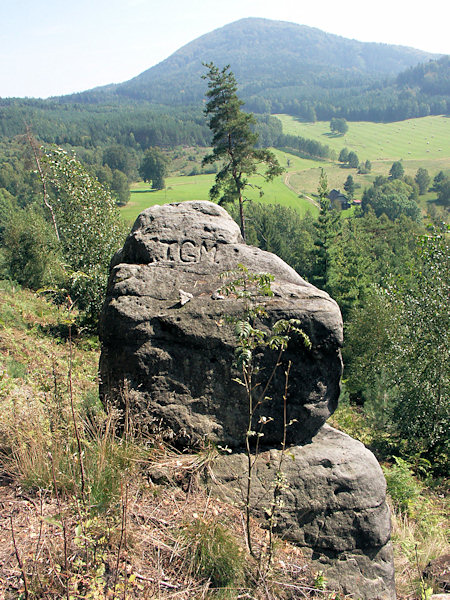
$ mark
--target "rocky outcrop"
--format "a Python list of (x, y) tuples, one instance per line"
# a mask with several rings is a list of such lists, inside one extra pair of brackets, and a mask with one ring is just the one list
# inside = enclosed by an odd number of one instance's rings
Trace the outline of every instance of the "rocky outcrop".
[[(306, 351), (302, 340), (293, 338), (283, 359), (284, 363), (292, 361), (289, 383), (288, 418), (296, 421), (289, 429), (289, 443), (298, 443), (311, 438), (335, 409), (339, 394), (339, 382), (342, 368), (339, 348), (342, 342), (342, 322), (338, 306), (328, 295), (306, 282), (292, 269), (275, 255), (244, 244), (238, 226), (221, 207), (209, 202), (188, 202), (149, 208), (139, 216), (122, 250), (114, 259), (101, 324), (102, 353), (100, 367), (102, 396), (121, 397), (118, 393), (126, 380), (130, 389), (130, 410), (150, 429), (158, 428), (182, 444), (192, 444), (208, 440), (235, 448), (243, 445), (247, 426), (246, 392), (234, 380), (238, 373), (233, 368), (235, 341), (232, 327), (226, 319), (243, 313), (243, 301), (216, 293), (222, 284), (221, 274), (242, 264), (252, 272), (272, 273), (274, 297), (257, 299), (266, 307), (271, 323), (279, 319), (299, 318), (312, 343), (313, 351)], [(283, 430), (282, 401), (284, 386), (284, 368), (280, 367), (267, 394), (271, 399), (264, 403), (263, 412), (275, 419), (265, 428), (265, 444), (279, 443)], [(258, 355), (259, 366), (265, 374), (272, 371), (276, 357), (272, 351)]]
[[(305, 549), (316, 568), (324, 571), (330, 587), (363, 598), (392, 598), (395, 594), (392, 548), (390, 542), (390, 515), (386, 500), (386, 484), (380, 467), (373, 454), (359, 442), (325, 424), (308, 444), (289, 447), (282, 465), (282, 470), (287, 486), (283, 491), (281, 505), (277, 512), (275, 533)], [(247, 457), (244, 452), (221, 456), (214, 464), (209, 484), (211, 490), (228, 502), (244, 504), (247, 481)], [(257, 462), (252, 482), (251, 503), (253, 513), (263, 521), (272, 500), (274, 480), (280, 457), (280, 450), (273, 449), (262, 452)]]
[[(235, 380), (240, 374), (233, 366), (236, 341), (229, 318), (242, 316), (244, 301), (234, 295), (227, 296), (220, 292), (221, 274), (242, 264), (252, 273), (269, 273), (274, 276), (273, 296), (253, 298), (267, 310), (267, 319), (256, 326), (267, 329), (280, 319), (299, 319), (313, 346), (307, 350), (301, 337), (293, 335), (271, 382), (259, 414), (273, 419), (264, 427), (262, 453), (256, 465), (252, 491), (252, 506), (263, 521), (273, 487), (284, 427), (285, 368), (291, 363), (287, 396), (287, 451), (282, 470), (287, 483), (276, 525), (277, 533), (305, 549), (318, 569), (322, 569), (330, 584), (361, 599), (390, 599), (395, 597), (388, 507), (385, 502), (385, 479), (373, 455), (360, 443), (324, 424), (337, 406), (341, 370), (342, 322), (338, 306), (328, 295), (308, 283), (275, 255), (244, 244), (237, 225), (222, 208), (209, 202), (188, 202), (149, 208), (139, 216), (121, 251), (114, 257), (101, 322), (102, 353), (100, 362), (101, 394), (105, 402), (111, 400), (127, 411), (141, 428), (157, 431), (184, 448), (210, 441), (232, 448), (234, 453), (217, 459), (208, 486), (231, 502), (242, 502), (241, 488), (247, 481), (246, 457), (242, 452), (249, 420), (246, 392)], [(263, 384), (278, 360), (273, 351), (261, 348), (254, 356)]]

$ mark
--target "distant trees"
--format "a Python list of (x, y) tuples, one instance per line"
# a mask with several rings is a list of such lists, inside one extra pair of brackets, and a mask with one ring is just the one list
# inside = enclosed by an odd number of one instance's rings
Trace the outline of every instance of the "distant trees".
[(300, 153), (300, 154), (305, 155), (322, 158), (332, 158), (333, 152), (329, 146), (322, 144), (318, 141), (309, 139), (299, 136), (285, 134), (281, 134), (274, 139), (272, 145), (278, 148), (287, 148)]
[(446, 176), (442, 170), (436, 174), (433, 180), (433, 184), (431, 188), (432, 191), (437, 192), (438, 200), (440, 204), (446, 207), (450, 207), (450, 178)]
[(139, 169), (139, 174), (145, 182), (152, 182), (152, 189), (158, 190), (164, 188), (165, 184), (165, 177), (168, 171), (168, 165), (169, 161), (162, 151), (155, 147), (152, 147), (147, 149), (145, 153)]
[(116, 199), (118, 205), (121, 206), (126, 205), (130, 197), (130, 189), (128, 179), (125, 173), (121, 171), (116, 169), (114, 170), (112, 175), (111, 190)]
[(349, 152), (347, 148), (345, 146), (340, 152), (338, 159), (339, 162), (346, 163), (348, 162), (348, 158)]
[(355, 188), (355, 184), (352, 175), (348, 175), (343, 187), (347, 194), (350, 199), (353, 199)]
[(370, 172), (372, 168), (372, 165), (370, 160), (368, 158), (363, 164), (362, 161), (359, 165), (358, 172), (360, 174), (366, 174)]
[(415, 177), (415, 181), (419, 188), (419, 194), (424, 195), (428, 190), (429, 185), (431, 181), (428, 171), (424, 168), (419, 168), (416, 173)]
[(434, 191), (439, 191), (440, 186), (442, 182), (447, 178), (442, 170), (440, 170), (433, 179), (433, 185), (431, 189)]
[(265, 171), (261, 174), (265, 181), (270, 181), (277, 175), (281, 174), (283, 170), (280, 166), (274, 154), (268, 150), (256, 148), (258, 136), (252, 131), (251, 127), (255, 122), (254, 116), (241, 110), (243, 103), (237, 96), (237, 82), (228, 64), (221, 70), (212, 63), (203, 65), (208, 68), (208, 73), (202, 77), (208, 81), (208, 89), (206, 93), (208, 100), (205, 109), (205, 113), (209, 118), (209, 126), (213, 134), (212, 144), (213, 152), (204, 157), (202, 165), (214, 163), (220, 161), (221, 167), (215, 178), (215, 182), (210, 191), (210, 199), (217, 200), (221, 204), (237, 200), (239, 204), (241, 231), (244, 241), (246, 236), (244, 215), (243, 208), (245, 188), (249, 185), (248, 177), (257, 174), (259, 165), (264, 165)]
[(413, 199), (414, 191), (412, 187), (399, 179), (386, 180), (381, 177), (375, 181), (372, 187), (365, 190), (362, 199), (362, 208), (365, 213), (371, 208), (379, 218), (383, 213), (391, 220), (397, 219), (403, 215), (417, 221), (421, 220), (421, 212), (417, 202)]
[(446, 178), (440, 183), (438, 193), (438, 199), (441, 204), (449, 208), (450, 204), (450, 179)]
[(404, 169), (403, 165), (401, 161), (395, 161), (392, 165), (390, 171), (389, 170), (389, 175), (391, 179), (401, 179), (404, 175)]
[(342, 135), (344, 135), (348, 130), (348, 126), (347, 122), (345, 118), (341, 118), (333, 117), (330, 122), (330, 128), (333, 133), (338, 133)]
[(348, 163), (351, 168), (358, 168), (359, 164), (359, 159), (356, 153), (352, 151), (350, 151), (348, 155)]
[(354, 151), (349, 151), (345, 146), (340, 152), (338, 159), (338, 161), (342, 163), (347, 164), (352, 168), (358, 168), (359, 164), (359, 159), (357, 155)]
[(123, 145), (115, 144), (105, 148), (103, 152), (103, 165), (108, 165), (112, 171), (118, 170), (124, 173), (128, 176), (131, 174), (132, 168), (130, 156), (129, 154), (130, 150)]

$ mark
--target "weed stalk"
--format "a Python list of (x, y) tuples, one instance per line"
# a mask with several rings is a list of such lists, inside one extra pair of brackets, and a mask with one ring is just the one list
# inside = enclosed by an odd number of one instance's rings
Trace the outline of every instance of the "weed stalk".
[(24, 584), (24, 594), (25, 600), (28, 600), (29, 596), (28, 585), (28, 580), (24, 565), (18, 549), (15, 537), (13, 519), (12, 514), (10, 514), (10, 521), (11, 533), (15, 554), (19, 567), (20, 571), (21, 571)]

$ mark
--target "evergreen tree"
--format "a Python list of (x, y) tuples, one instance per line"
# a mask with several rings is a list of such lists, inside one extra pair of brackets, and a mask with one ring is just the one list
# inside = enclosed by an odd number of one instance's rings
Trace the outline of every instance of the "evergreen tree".
[[(220, 160), (221, 167), (215, 178), (215, 182), (210, 191), (211, 200), (218, 200), (220, 205), (237, 200), (239, 204), (241, 231), (244, 241), (246, 237), (243, 204), (245, 199), (244, 194), (245, 189), (249, 184), (248, 177), (257, 174), (261, 174), (265, 181), (270, 181), (283, 171), (273, 153), (266, 149), (256, 149), (258, 137), (251, 128), (255, 123), (254, 116), (241, 110), (243, 103), (237, 96), (237, 83), (229, 65), (220, 70), (212, 63), (203, 65), (210, 70), (202, 77), (208, 80), (207, 102), (205, 110), (205, 114), (210, 117), (209, 126), (213, 134), (212, 144), (214, 152), (204, 157), (202, 165), (210, 164)], [(258, 165), (265, 165), (264, 173), (258, 173)], [(257, 187), (262, 195), (261, 187), (251, 183), (252, 187)]]
[(344, 184), (344, 189), (347, 193), (349, 199), (353, 199), (355, 187), (355, 184), (352, 175), (349, 175), (346, 180)]
[(446, 207), (450, 207), (450, 179), (446, 177), (440, 184), (438, 194), (438, 199), (440, 203)]
[(446, 179), (446, 177), (443, 171), (441, 169), (436, 175), (433, 180), (433, 185), (431, 189), (434, 191), (439, 191), (440, 184)]
[(348, 163), (351, 168), (358, 168), (359, 164), (359, 160), (357, 155), (354, 151), (350, 151), (348, 155)]
[(426, 168), (419, 168), (416, 173), (415, 177), (415, 181), (419, 187), (419, 194), (422, 195), (426, 193), (428, 189), (431, 179), (428, 172)]
[(338, 161), (342, 163), (346, 163), (348, 162), (348, 158), (349, 152), (347, 148), (345, 146), (340, 152), (338, 159)]
[(323, 289), (327, 290), (331, 257), (331, 248), (340, 227), (339, 212), (331, 209), (328, 197), (329, 191), (327, 177), (323, 168), (321, 168), (317, 193), (320, 199), (320, 211), (318, 219), (315, 225), (316, 233), (314, 257), (315, 259), (312, 277), (312, 283)]

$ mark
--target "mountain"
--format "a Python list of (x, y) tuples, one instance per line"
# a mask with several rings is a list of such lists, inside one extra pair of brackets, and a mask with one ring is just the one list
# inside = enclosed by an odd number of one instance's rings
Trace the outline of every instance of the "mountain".
[[(43, 100), (23, 99), (0, 99), (0, 140), (23, 133), (24, 122), (31, 125), (36, 135), (46, 142), (79, 146), (115, 142), (126, 145), (138, 144), (144, 149), (151, 145), (168, 146), (189, 143), (204, 145), (209, 144), (210, 133), (201, 109), (207, 85), (202, 77), (207, 70), (202, 63), (213, 62), (219, 67), (230, 64), (239, 85), (239, 95), (245, 102), (244, 110), (266, 115), (286, 113), (308, 121), (329, 120), (336, 116), (352, 121), (394, 121), (417, 117), (450, 113), (450, 56), (441, 57), (407, 47), (361, 42), (326, 33), (318, 29), (286, 22), (248, 18), (230, 24), (200, 37), (181, 48), (165, 60), (130, 80), (120, 84), (112, 84), (75, 94)], [(258, 131), (263, 144), (271, 145), (276, 134), (274, 121), (264, 117), (258, 120), (265, 133)]]
[[(201, 62), (213, 62), (218, 66), (230, 65), (240, 85), (240, 95), (245, 99), (258, 99), (268, 102), (288, 96), (304, 99), (312, 96), (312, 92), (331, 89), (344, 89), (371, 85), (438, 56), (411, 48), (384, 44), (361, 42), (326, 33), (318, 29), (287, 22), (255, 18), (247, 18), (232, 23), (204, 35), (185, 45), (165, 60), (134, 78), (121, 84), (111, 85), (81, 93), (63, 97), (59, 101), (103, 102), (105, 98), (140, 101), (169, 105), (183, 105), (196, 103), (204, 97), (205, 83), (200, 77), (206, 71)], [(266, 108), (261, 104), (261, 113)]]

